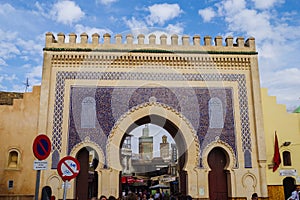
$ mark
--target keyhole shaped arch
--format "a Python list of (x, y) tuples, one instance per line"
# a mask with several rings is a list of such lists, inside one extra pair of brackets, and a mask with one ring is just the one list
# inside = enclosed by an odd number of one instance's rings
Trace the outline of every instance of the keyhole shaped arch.
[(155, 103), (146, 103), (133, 108), (124, 115), (121, 118), (116, 124), (112, 130), (109, 136), (107, 143), (107, 161), (109, 168), (117, 170), (121, 172), (122, 168), (120, 161), (120, 156), (119, 152), (125, 135), (131, 132), (135, 128), (141, 125), (148, 123), (152, 123), (162, 127), (167, 130), (174, 139), (176, 143), (179, 153), (178, 151), (179, 156), (183, 155), (183, 159), (185, 160), (184, 165), (180, 167), (186, 171), (194, 169), (198, 165), (199, 157), (199, 141), (196, 135), (194, 130), (191, 125), (186, 118), (179, 113), (173, 109), (165, 105), (159, 103), (153, 102)]
[(203, 167), (208, 171), (212, 170), (211, 169), (208, 163), (208, 156), (211, 151), (215, 148), (217, 147), (222, 148), (226, 156), (227, 162), (224, 168), (224, 170), (232, 171), (236, 165), (236, 161), (237, 163), (233, 149), (226, 143), (220, 140), (218, 140), (216, 141), (211, 143), (207, 146), (205, 148), (203, 151), (202, 159), (203, 161)]
[(71, 152), (70, 151), (70, 156), (76, 158), (80, 150), (84, 148), (90, 148), (96, 151), (97, 154), (99, 159), (99, 163), (96, 169), (95, 170), (97, 171), (103, 168), (105, 163), (105, 157), (104, 153), (100, 147), (95, 143), (89, 140), (89, 138), (86, 138), (83, 142), (79, 143), (74, 147), (73, 148)]

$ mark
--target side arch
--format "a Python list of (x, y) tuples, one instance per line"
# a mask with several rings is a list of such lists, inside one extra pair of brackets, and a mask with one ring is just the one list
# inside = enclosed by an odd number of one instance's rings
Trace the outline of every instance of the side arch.
[(243, 175), (242, 178), (242, 184), (245, 189), (246, 190), (248, 194), (247, 196), (249, 196), (256, 191), (257, 184), (257, 180), (256, 176), (252, 173), (248, 171), (248, 172)]
[(51, 174), (53, 175), (49, 176), (46, 182), (47, 184), (45, 185), (49, 185), (51, 187), (52, 191), (52, 195), (56, 197), (56, 199), (59, 199), (63, 192), (63, 189), (61, 187), (63, 183), (63, 182), (59, 176), (58, 174)]
[[(133, 108), (121, 117), (116, 124), (112, 130), (109, 136), (107, 143), (107, 162), (109, 167), (116, 170), (121, 171), (122, 167), (120, 162), (120, 158), (119, 151), (123, 136), (128, 133), (132, 130), (139, 125), (134, 123), (145, 117), (148, 117), (152, 123), (152, 116), (158, 116), (162, 119), (168, 120), (175, 125), (184, 140), (186, 153), (185, 163), (182, 169), (187, 171), (192, 170), (198, 166), (199, 156), (200, 154), (198, 138), (192, 126), (186, 118), (178, 112), (172, 108), (166, 105), (160, 103), (154, 102), (147, 102), (149, 103), (142, 104)], [(164, 121), (154, 122), (160, 126), (164, 127)], [(177, 144), (175, 135), (174, 139)]]
[(235, 155), (233, 149), (226, 143), (220, 140), (216, 140), (216, 141), (209, 144), (203, 151), (202, 159), (203, 165), (203, 167), (209, 171), (210, 169), (207, 159), (208, 158), (208, 154), (216, 147), (221, 147), (226, 153), (227, 159), (228, 161), (225, 167), (225, 170), (227, 170), (231, 171), (234, 167), (236, 163)]
[(102, 168), (104, 167), (105, 159), (104, 153), (101, 148), (100, 146), (93, 142), (88, 139), (90, 138), (85, 138), (85, 140), (80, 143), (78, 143), (71, 151), (69, 156), (76, 157), (77, 153), (83, 148), (88, 147), (93, 148), (95, 150), (99, 157), (99, 163), (96, 169), (95, 170), (97, 171)]
[[(227, 199), (229, 195), (232, 196), (235, 192), (235, 188), (230, 186), (232, 181), (236, 180), (234, 176), (233, 169), (235, 166), (236, 161), (234, 152), (232, 148), (226, 143), (216, 138), (216, 140), (208, 145), (203, 151), (202, 158), (203, 166), (205, 170), (208, 182), (209, 182), (208, 186), (207, 191), (209, 191), (209, 198)], [(223, 154), (225, 157), (226, 161), (225, 165), (220, 165), (221, 161), (210, 167), (209, 162), (209, 157), (211, 152), (213, 153), (212, 155), (219, 157)], [(215, 169), (212, 168), (218, 166), (220, 166)], [(218, 177), (220, 175), (221, 179), (220, 181)], [(220, 150), (223, 152), (220, 155)], [(210, 163), (211, 165), (211, 158)], [(222, 172), (221, 169), (222, 166)]]

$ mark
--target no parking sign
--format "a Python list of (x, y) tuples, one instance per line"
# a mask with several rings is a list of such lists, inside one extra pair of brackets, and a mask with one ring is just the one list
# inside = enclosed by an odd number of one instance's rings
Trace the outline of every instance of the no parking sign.
[(36, 158), (40, 160), (42, 160), (46, 159), (49, 155), (51, 151), (51, 144), (50, 140), (47, 135), (41, 134), (36, 137), (33, 143), (33, 152)]
[(58, 173), (64, 181), (69, 181), (74, 178), (79, 174), (80, 170), (80, 165), (77, 159), (71, 156), (67, 156), (63, 158), (59, 161), (57, 168)]

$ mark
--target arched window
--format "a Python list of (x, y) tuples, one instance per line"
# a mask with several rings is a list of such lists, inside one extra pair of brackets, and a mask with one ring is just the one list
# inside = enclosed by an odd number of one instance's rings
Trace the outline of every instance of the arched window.
[(95, 128), (96, 112), (96, 103), (94, 98), (90, 97), (85, 97), (82, 102), (81, 115), (81, 128)]
[(222, 103), (220, 99), (218, 98), (211, 98), (209, 101), (209, 128), (222, 128), (224, 127), (224, 123), (223, 110)]
[(8, 163), (8, 168), (18, 168), (19, 164), (19, 153), (15, 150), (11, 150), (10, 152), (9, 150)]
[(291, 156), (289, 151), (284, 151), (283, 154), (283, 165), (286, 166), (291, 166)]

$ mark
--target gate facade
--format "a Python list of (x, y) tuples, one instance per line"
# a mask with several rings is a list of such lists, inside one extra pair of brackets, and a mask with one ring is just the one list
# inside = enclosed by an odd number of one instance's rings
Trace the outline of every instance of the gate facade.
[[(41, 90), (41, 105), (39, 119), (39, 132), (45, 132), (52, 140), (51, 169), (43, 173), (43, 184), (47, 185), (57, 178), (56, 167), (59, 160), (66, 155), (76, 156), (83, 147), (93, 148), (98, 155), (99, 163), (96, 168), (98, 184), (98, 194), (119, 196), (120, 173), (122, 169), (119, 153), (123, 137), (138, 125), (148, 123), (156, 124), (168, 130), (175, 140), (180, 155), (184, 155), (181, 162), (181, 172), (186, 177), (180, 186), (182, 192), (198, 199), (208, 199), (214, 183), (209, 177), (214, 171), (209, 160), (212, 154), (217, 154), (215, 148), (222, 149), (222, 156), (226, 156), (226, 162), (221, 170), (226, 171), (227, 184), (225, 194), (227, 199), (245, 198), (256, 192), (262, 197), (267, 197), (267, 187), (265, 169), (266, 156), (262, 121), (260, 89), (257, 58), (254, 38), (245, 39), (238, 36), (235, 42), (232, 37), (226, 37), (224, 45), (222, 37), (216, 37), (213, 45), (211, 37), (205, 36), (202, 44), (198, 35), (194, 36), (190, 45), (190, 36), (182, 36), (180, 41), (178, 35), (172, 35), (168, 44), (166, 35), (161, 35), (159, 44), (155, 44), (156, 36), (151, 34), (147, 45), (144, 41), (145, 35), (127, 35), (125, 43), (121, 35), (116, 35), (113, 42), (109, 34), (103, 35), (103, 43), (99, 42), (100, 36), (94, 33), (90, 41), (86, 33), (80, 34), (80, 43), (76, 43), (76, 34), (69, 34), (69, 42), (65, 42), (65, 35), (61, 33), (56, 36), (47, 32), (44, 53), (43, 76)], [(67, 199), (77, 199), (76, 180), (73, 180)], [(249, 178), (253, 184), (249, 187)]]

